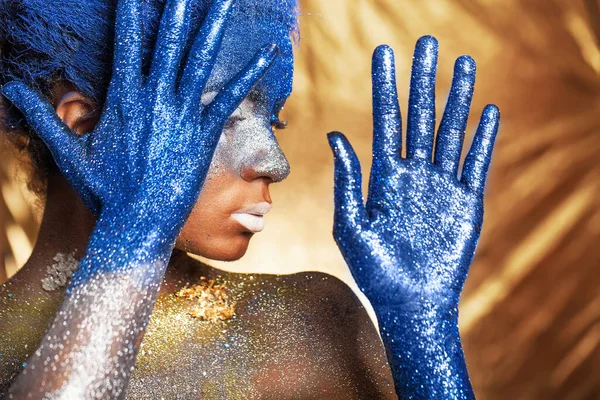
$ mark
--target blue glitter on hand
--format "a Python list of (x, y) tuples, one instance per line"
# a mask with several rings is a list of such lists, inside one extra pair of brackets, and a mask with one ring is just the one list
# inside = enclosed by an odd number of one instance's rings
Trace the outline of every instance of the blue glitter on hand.
[(101, 119), (92, 133), (78, 135), (62, 122), (52, 107), (38, 93), (19, 81), (9, 82), (1, 91), (26, 117), (30, 125), (46, 143), (61, 171), (100, 220), (109, 219), (133, 210), (142, 222), (145, 216), (151, 216), (151, 226), (141, 227), (151, 229), (167, 244), (175, 239), (196, 200), (206, 175), (224, 124), (235, 109), (276, 58), (278, 50), (276, 44), (264, 47), (249, 65), (229, 82), (209, 105), (204, 106), (199, 100), (213, 68), (233, 0), (216, 1), (186, 58), (184, 52), (185, 44), (190, 33), (190, 0), (168, 1), (163, 14), (153, 60), (148, 77), (142, 74), (142, 33), (139, 0), (122, 0), (118, 6), (113, 74)]
[(117, 10), (113, 73), (101, 118), (92, 132), (79, 136), (68, 128), (39, 93), (19, 81), (11, 81), (1, 91), (26, 117), (29, 124), (45, 142), (63, 174), (98, 217), (84, 256), (70, 283), (64, 300), (44, 339), (9, 391), (11, 398), (72, 398), (68, 394), (77, 393), (77, 398), (122, 398), (135, 361), (141, 337), (148, 323), (176, 238), (198, 197), (226, 121), (275, 60), (279, 50), (276, 44), (264, 46), (238, 74), (228, 78), (214, 99), (206, 106), (199, 101), (215, 65), (233, 0), (215, 0), (200, 31), (196, 32), (190, 52), (186, 54), (184, 45), (193, 31), (190, 27), (190, 0), (168, 0), (162, 15), (152, 63), (147, 74), (143, 72), (141, 0), (119, 0)]
[(499, 123), (499, 110), (491, 105), (486, 107), (459, 179), (458, 166), (475, 82), (475, 62), (468, 56), (460, 57), (456, 62), (453, 83), (434, 149), (435, 117), (435, 84), (438, 44), (434, 37), (422, 37), (416, 44), (411, 80), (408, 117), (406, 158), (401, 157), (401, 120), (396, 88), (393, 51), (385, 45), (377, 48), (373, 57), (373, 115), (374, 121), (373, 162), (366, 206), (362, 197), (360, 164), (350, 144), (343, 134), (335, 132), (328, 135), (335, 159), (335, 200), (334, 237), (358, 285), (371, 302), (377, 315), (399, 397), (403, 399), (452, 399), (473, 398), (458, 331), (458, 302), (477, 243), (483, 219), (483, 188)]
[[(203, 107), (199, 100), (214, 63), (231, 0), (216, 2), (184, 66), (180, 86), (176, 82), (183, 56), (183, 51), (189, 25), (188, 1), (169, 1), (161, 26), (153, 64), (148, 78), (141, 74), (142, 40), (139, 12), (139, 1), (120, 1), (117, 20), (114, 71), (102, 118), (93, 132), (82, 137), (74, 134), (58, 117), (50, 105), (23, 83), (14, 81), (4, 86), (1, 92), (22, 111), (30, 123), (48, 146), (61, 170), (79, 192), (93, 211), (130, 204), (132, 196), (139, 196), (140, 191), (151, 190), (168, 198), (151, 199), (179, 206), (180, 201), (171, 201), (172, 187), (155, 187), (159, 183), (176, 181), (185, 197), (188, 193), (195, 197), (197, 193), (187, 187), (200, 188), (224, 123), (274, 59), (277, 52), (276, 46), (267, 46), (247, 68), (230, 83), (209, 106)], [(198, 145), (181, 154), (173, 150), (168, 165), (152, 165), (159, 153), (186, 145), (191, 139)], [(187, 181), (178, 177), (184, 166), (192, 168)]]

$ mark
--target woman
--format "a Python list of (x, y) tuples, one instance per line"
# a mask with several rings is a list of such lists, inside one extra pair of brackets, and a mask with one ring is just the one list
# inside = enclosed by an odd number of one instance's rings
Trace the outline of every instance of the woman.
[[(131, 398), (394, 398), (389, 370), (375, 329), (352, 292), (337, 280), (315, 273), (283, 277), (229, 275), (191, 260), (181, 250), (228, 261), (242, 256), (253, 233), (260, 231), (270, 204), (268, 185), (283, 180), (290, 170), (269, 125), (280, 126), (277, 115), (291, 90), (292, 60), (290, 33), (295, 29), (294, 4), (241, 2), (231, 11), (231, 1), (214, 1), (206, 18), (207, 4), (183, 0), (168, 1), (156, 35), (159, 5), (122, 0), (117, 9), (113, 73), (101, 113), (99, 102), (108, 83), (96, 73), (78, 73), (76, 36), (83, 44), (106, 43), (99, 27), (84, 30), (79, 22), (55, 31), (67, 52), (53, 59), (69, 61), (36, 82), (37, 92), (16, 81), (3, 86), (3, 93), (25, 116), (29, 127), (43, 138), (60, 170), (48, 174), (47, 205), (38, 243), (28, 264), (2, 290), (2, 337), (9, 338), (1, 352), (2, 388), (11, 387), (9, 397), (96, 398), (127, 396)], [(481, 219), (481, 192), (497, 125), (497, 110), (488, 107), (460, 181), (455, 176), (474, 80), (474, 63), (468, 58), (459, 58), (453, 90), (437, 143), (435, 165), (431, 160), (434, 127), (433, 92), (437, 46), (433, 38), (423, 38), (416, 46), (407, 142), (407, 159), (399, 159), (399, 122), (391, 49), (380, 47), (374, 57), (375, 158), (367, 207), (361, 199), (359, 166), (347, 141), (340, 133), (329, 136), (336, 158), (336, 239), (358, 282), (377, 310), (397, 393), (406, 398), (472, 397), (457, 330), (456, 304), (474, 248)], [(62, 282), (56, 268), (47, 274), (45, 268), (57, 253), (68, 254), (88, 246), (64, 296), (57, 286)], [(100, 2), (82, 5), (97, 22), (111, 6)], [(18, 60), (23, 53), (12, 36), (12, 50), (12, 73), (18, 76)], [(45, 9), (50, 17), (37, 13), (46, 28), (61, 11)], [(77, 194), (98, 217), (86, 214)], [(105, 59), (106, 51), (95, 53), (91, 63)], [(50, 97), (52, 109), (38, 92)], [(109, 67), (100, 63), (104, 76)]]

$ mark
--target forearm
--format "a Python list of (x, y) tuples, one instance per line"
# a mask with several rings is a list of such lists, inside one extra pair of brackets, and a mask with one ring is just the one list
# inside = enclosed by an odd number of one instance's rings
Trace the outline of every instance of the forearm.
[(85, 256), (71, 282), (59, 311), (42, 342), (9, 392), (17, 399), (31, 394), (35, 398), (119, 398), (123, 396), (136, 356), (138, 347), (151, 314), (173, 245), (166, 232), (135, 214), (122, 209), (122, 214), (108, 213), (100, 217), (88, 245)]
[(459, 335), (457, 309), (441, 312), (436, 306), (426, 305), (410, 311), (395, 309), (378, 310), (377, 314), (380, 326), (380, 330), (395, 383), (396, 392), (400, 399), (474, 399)]

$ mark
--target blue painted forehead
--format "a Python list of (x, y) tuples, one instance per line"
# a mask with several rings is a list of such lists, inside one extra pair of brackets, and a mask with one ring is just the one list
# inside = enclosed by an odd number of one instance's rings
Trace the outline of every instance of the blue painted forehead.
[(294, 16), (294, 25), (284, 19), (273, 10), (263, 6), (260, 10), (244, 8), (244, 2), (239, 2), (235, 6), (223, 39), (221, 48), (209, 83), (210, 87), (219, 87), (227, 82), (250, 62), (258, 50), (266, 45), (274, 43), (279, 46), (279, 56), (262, 79), (257, 84), (255, 88), (266, 95), (272, 101), (283, 101), (290, 95), (292, 88), (293, 66), (293, 39), (296, 32), (295, 18), (297, 9), (289, 7), (293, 4), (288, 2), (287, 16)]

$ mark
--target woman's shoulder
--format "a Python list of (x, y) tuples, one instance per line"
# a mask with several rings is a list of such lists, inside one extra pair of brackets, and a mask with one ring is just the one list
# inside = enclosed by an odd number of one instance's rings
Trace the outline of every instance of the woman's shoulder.
[(45, 316), (45, 314), (50, 313), (50, 318), (54, 315), (64, 295), (64, 286), (52, 288), (44, 288), (44, 280), (39, 278), (36, 274), (28, 274), (27, 271), (20, 271), (16, 275), (0, 285), (0, 322), (0, 332), (13, 318), (23, 319), (29, 316)]
[[(319, 271), (306, 271), (285, 275), (254, 273), (239, 273), (226, 271), (207, 266), (193, 258), (186, 260), (188, 271), (197, 271), (186, 287), (199, 288), (208, 293), (207, 287), (216, 287), (227, 295), (232, 304), (235, 304), (236, 314), (253, 315), (287, 321), (296, 323), (291, 320), (305, 320), (308, 325), (325, 329), (339, 330), (358, 329), (366, 341), (380, 343), (378, 331), (366, 308), (351, 287), (335, 276)], [(169, 292), (173, 293), (175, 288), (170, 288)]]
[(368, 319), (368, 313), (360, 300), (351, 287), (337, 277), (324, 272), (316, 271), (308, 271), (285, 275), (267, 275), (263, 279), (277, 281), (282, 287), (294, 289), (289, 291), (291, 297), (295, 300), (303, 300), (305, 306), (318, 305), (321, 312), (330, 312), (337, 315), (343, 313), (348, 316), (350, 314), (365, 315)]
[(44, 289), (41, 281), (36, 274), (29, 274), (25, 271), (21, 271), (0, 286), (0, 398), (14, 378), (23, 368), (27, 359), (37, 347), (50, 322), (58, 309), (61, 300), (64, 295), (64, 290), (49, 291)]
[[(271, 304), (275, 301), (278, 307), (290, 306), (295, 310), (308, 312), (318, 310), (320, 314), (330, 314), (334, 317), (349, 317), (361, 319), (365, 323), (371, 323), (368, 313), (361, 301), (350, 286), (335, 276), (319, 271), (306, 271), (283, 275), (256, 273), (242, 273), (226, 271), (209, 266), (193, 258), (188, 256), (184, 268), (187, 272), (185, 282), (192, 285), (200, 283), (204, 285), (215, 285), (231, 292), (232, 296), (240, 300), (245, 299), (255, 303)], [(177, 281), (181, 285), (182, 279)]]

